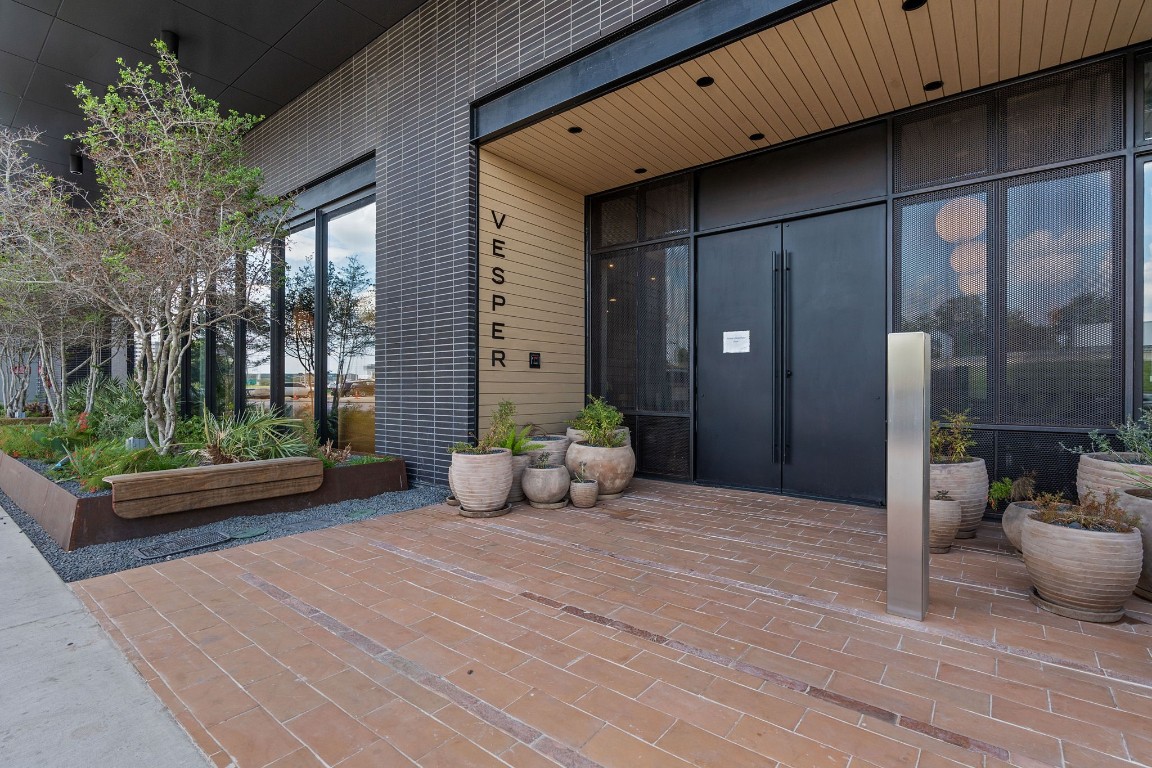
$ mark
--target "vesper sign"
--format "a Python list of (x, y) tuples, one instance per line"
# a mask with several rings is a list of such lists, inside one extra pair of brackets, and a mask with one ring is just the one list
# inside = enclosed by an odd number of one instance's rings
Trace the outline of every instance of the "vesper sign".
[[(506, 240), (494, 236), (491, 240), (491, 254), (494, 258), (505, 259)], [(491, 269), (490, 279), (495, 286), (505, 285), (505, 267), (495, 263)], [(491, 310), (494, 314), (507, 305), (507, 300), (505, 295), (494, 290), (491, 301)], [(501, 340), (505, 339), (504, 332), (505, 323), (493, 319), (490, 330), (492, 339)], [(501, 349), (492, 349), (491, 354), (491, 366), (507, 367), (505, 362), (506, 356), (505, 351)], [(506, 219), (506, 214), (491, 210), (492, 219), (497, 231), (500, 231)]]

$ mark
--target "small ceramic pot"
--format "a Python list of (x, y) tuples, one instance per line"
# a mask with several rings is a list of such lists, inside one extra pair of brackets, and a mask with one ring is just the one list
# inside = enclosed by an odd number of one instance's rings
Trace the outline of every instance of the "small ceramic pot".
[(594, 480), (587, 480), (582, 482), (572, 481), (570, 484), (569, 492), (572, 505), (578, 508), (589, 508), (595, 506), (598, 494), (598, 482)]

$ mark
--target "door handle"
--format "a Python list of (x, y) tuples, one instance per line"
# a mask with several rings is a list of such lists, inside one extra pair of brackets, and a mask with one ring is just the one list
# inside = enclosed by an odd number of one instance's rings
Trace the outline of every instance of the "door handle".
[(785, 249), (782, 260), (782, 276), (781, 339), (783, 376), (781, 406), (781, 449), (782, 463), (786, 464), (790, 462), (791, 446), (791, 423), (790, 414), (791, 406), (792, 370), (791, 329), (792, 321), (792, 298), (791, 253)]
[[(782, 285), (783, 275), (783, 266), (782, 253), (778, 251), (772, 251), (773, 264), (772, 307), (777, 320), (780, 316), (783, 289)], [(779, 353), (777, 353), (773, 374), (773, 401), (778, 411), (782, 402), (783, 394), (782, 367), (779, 363)], [(778, 418), (776, 428), (772, 437), (773, 453), (772, 460), (774, 464), (781, 464), (782, 440), (782, 434)]]

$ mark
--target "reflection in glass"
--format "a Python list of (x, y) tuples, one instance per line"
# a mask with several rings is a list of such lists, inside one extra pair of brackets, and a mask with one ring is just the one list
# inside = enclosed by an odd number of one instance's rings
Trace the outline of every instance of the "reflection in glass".
[(327, 223), (327, 292), (326, 301), (327, 323), (327, 416), (330, 436), (340, 446), (351, 445), (355, 452), (374, 453), (375, 337), (375, 203), (364, 206), (330, 219)]
[(285, 360), (285, 375), (284, 392), (285, 414), (291, 417), (313, 419), (313, 395), (315, 383), (315, 226), (311, 225), (292, 233), (285, 241), (284, 310)]
[(1142, 92), (1143, 100), (1143, 118), (1142, 123), (1144, 140), (1152, 140), (1152, 59), (1143, 63), (1143, 88)]
[(592, 333), (594, 340), (594, 353), (592, 359), (592, 379), (593, 393), (603, 397), (623, 411), (636, 409), (637, 345), (636, 264), (639, 257), (637, 250), (632, 249), (599, 256), (594, 266), (593, 279)]
[(934, 417), (943, 410), (970, 411), (978, 421), (989, 417), (988, 358), (988, 193), (978, 188), (904, 205), (900, 211), (900, 302), (897, 331), (924, 331), (932, 336), (932, 400)]
[(271, 289), (267, 286), (261, 286), (251, 289), (248, 308), (244, 316), (245, 343), (246, 353), (245, 394), (247, 407), (262, 410), (269, 410), (271, 399)]
[(1004, 352), (1006, 357), (1001, 418), (1007, 423), (1086, 425), (1108, 423), (1118, 420), (1115, 371), (1114, 281), (1121, 271), (1115, 261), (1120, 254), (1113, 238), (1118, 229), (1113, 203), (1113, 171), (1104, 169), (1073, 175), (1062, 172), (1032, 175), (1008, 187), (1006, 194)]

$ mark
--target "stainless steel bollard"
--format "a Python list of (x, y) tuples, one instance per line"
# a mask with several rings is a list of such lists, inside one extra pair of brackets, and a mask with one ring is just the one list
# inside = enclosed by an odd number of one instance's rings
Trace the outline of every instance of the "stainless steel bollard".
[(887, 449), (887, 612), (921, 621), (928, 610), (929, 459), (931, 337), (922, 332), (888, 334)]

